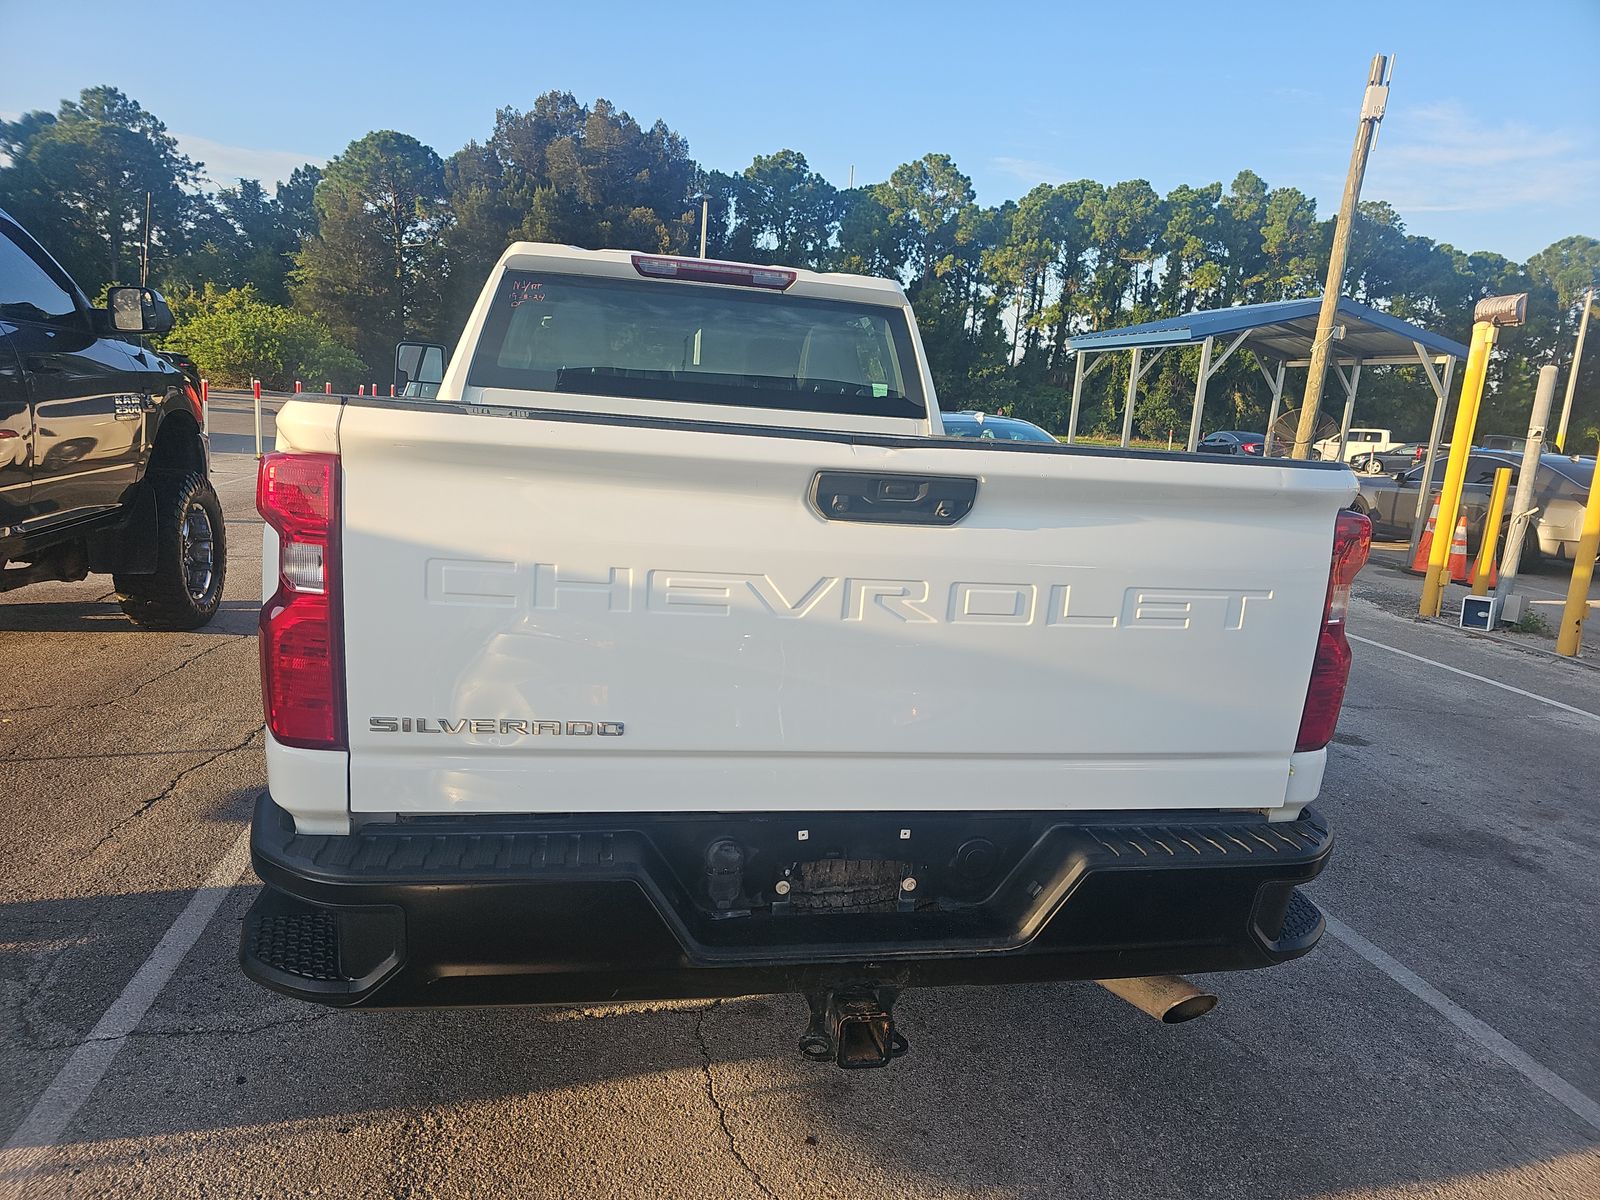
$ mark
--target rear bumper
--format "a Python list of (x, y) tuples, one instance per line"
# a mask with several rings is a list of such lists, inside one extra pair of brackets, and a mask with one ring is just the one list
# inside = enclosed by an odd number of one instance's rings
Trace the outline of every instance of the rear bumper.
[(249, 977), (285, 994), (332, 1005), (385, 1007), (700, 998), (815, 989), (858, 979), (893, 987), (1115, 977), (1259, 968), (1306, 954), (1322, 934), (1323, 918), (1296, 888), (1322, 870), (1333, 839), (1315, 812), (1278, 825), (1234, 814), (888, 813), (571, 816), (476, 820), (453, 818), (364, 827), (347, 836), (296, 835), (291, 818), (263, 792), (251, 835), (254, 867), (266, 886), (245, 920), (240, 958)]

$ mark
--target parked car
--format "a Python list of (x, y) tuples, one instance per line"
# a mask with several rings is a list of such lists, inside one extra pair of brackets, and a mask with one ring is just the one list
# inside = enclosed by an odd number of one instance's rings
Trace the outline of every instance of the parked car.
[(846, 1067), (881, 1066), (905, 1048), (890, 1006), (904, 987), (1092, 977), (1169, 1020), (1200, 1014), (1212, 1000), (1170, 973), (1267, 967), (1311, 950), (1325, 923), (1298, 885), (1319, 873), (1332, 842), (1315, 800), (1350, 664), (1343, 611), (1370, 534), (1348, 470), (1325, 463), (1140, 455), (1037, 438), (947, 437), (909, 302), (897, 281), (774, 267), (517, 242), (495, 266), (432, 399), (296, 396), (281, 408), (256, 493), (265, 525), (261, 638), (268, 786), (254, 809), (252, 857), (263, 884), (241, 932), (244, 971), (289, 996), (341, 1007), (606, 1002), (796, 991), (810, 1002), (801, 1053)]
[(1520, 453), (1524, 448), (1527, 440), (1523, 435), (1489, 434), (1479, 439), (1479, 443), (1483, 448), (1513, 451)]
[(1264, 435), (1246, 431), (1219, 431), (1208, 435), (1198, 443), (1197, 450), (1203, 453), (1262, 456), (1266, 440)]
[[(1595, 459), (1551, 454), (1541, 455), (1531, 504), (1539, 509), (1532, 533), (1524, 542), (1523, 562), (1533, 567), (1544, 559), (1574, 561), (1581, 530), (1582, 514)], [(1360, 477), (1360, 495), (1353, 506), (1370, 517), (1376, 538), (1410, 538), (1424, 466), (1420, 465), (1391, 475)], [(1496, 470), (1503, 467), (1511, 469), (1511, 487), (1514, 491), (1523, 458), (1520, 452), (1475, 449), (1469, 454), (1463, 488), (1462, 512), (1466, 515), (1469, 551), (1475, 552), (1481, 541)], [(1441, 489), (1449, 459), (1442, 449), (1432, 473), (1434, 493)], [(1508, 498), (1505, 519), (1509, 522), (1511, 502)]]
[[(1388, 429), (1368, 428), (1352, 428), (1346, 441), (1342, 459), (1347, 462), (1359, 455), (1389, 451), (1401, 445)], [(1340, 440), (1338, 435), (1315, 442), (1312, 448), (1323, 461), (1336, 461), (1340, 459)]]
[(947, 412), (942, 416), (944, 436), (962, 438), (1025, 442), (1055, 443), (1058, 439), (1039, 426), (1018, 418), (991, 415), (976, 411)]
[[(1390, 474), (1408, 470), (1426, 459), (1427, 443), (1407, 442), (1387, 451), (1370, 451), (1355, 455), (1349, 459), (1350, 468), (1360, 474)], [(1448, 446), (1440, 448), (1441, 455), (1448, 450)]]
[(73, 581), (92, 573), (111, 573), (119, 604), (135, 624), (154, 629), (190, 629), (210, 622), (220, 603), (227, 566), (222, 509), (207, 477), (208, 453), (199, 404), (180, 369), (133, 339), (170, 330), (172, 317), (160, 293), (142, 287), (112, 287), (107, 309), (95, 309), (59, 264), (5, 212), (0, 210), (0, 592), (51, 580)]

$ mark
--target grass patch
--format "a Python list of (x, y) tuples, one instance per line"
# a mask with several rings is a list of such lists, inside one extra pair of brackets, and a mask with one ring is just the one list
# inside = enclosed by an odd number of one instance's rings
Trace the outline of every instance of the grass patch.
[(1508, 628), (1516, 632), (1524, 634), (1549, 636), (1553, 632), (1543, 616), (1530, 608), (1522, 616), (1517, 622), (1509, 624)]

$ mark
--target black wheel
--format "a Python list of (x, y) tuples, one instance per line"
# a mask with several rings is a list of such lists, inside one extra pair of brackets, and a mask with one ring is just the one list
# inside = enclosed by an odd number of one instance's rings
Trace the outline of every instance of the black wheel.
[(200, 473), (181, 475), (161, 473), (155, 479), (158, 526), (157, 570), (151, 575), (114, 575), (118, 602), (135, 625), (151, 630), (187, 630), (204, 626), (215, 616), (221, 601), (226, 571), (226, 533), (221, 505), (208, 479)]

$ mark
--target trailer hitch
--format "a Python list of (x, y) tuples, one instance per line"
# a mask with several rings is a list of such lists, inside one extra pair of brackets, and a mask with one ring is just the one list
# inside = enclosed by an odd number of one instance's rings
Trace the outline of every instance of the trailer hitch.
[(834, 1063), (842, 1069), (878, 1068), (905, 1054), (909, 1048), (907, 1041), (895, 1028), (892, 1009), (898, 988), (868, 988), (806, 993), (811, 1017), (799, 1044), (800, 1054), (813, 1061)]

